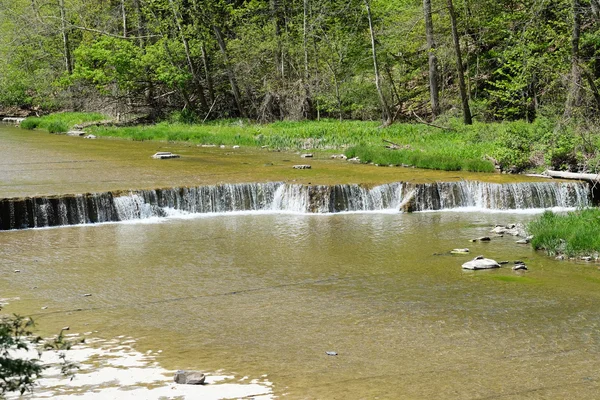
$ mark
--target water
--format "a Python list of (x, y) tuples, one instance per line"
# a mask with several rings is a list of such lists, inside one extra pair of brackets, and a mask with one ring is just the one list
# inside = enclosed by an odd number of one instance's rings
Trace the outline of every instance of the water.
[(470, 181), (419, 184), (402, 182), (380, 185), (370, 188), (357, 185), (310, 185), (288, 184), (279, 182), (239, 184), (147, 190), (116, 194), (110, 192), (67, 196), (0, 200), (0, 230), (17, 229), (122, 221), (189, 214), (221, 213), (251, 211), (263, 211), (309, 213), (330, 213), (366, 211), (430, 211), (463, 208), (482, 210), (516, 210), (587, 207), (592, 202), (588, 183), (572, 182), (528, 182), (499, 184)]
[[(98, 221), (126, 220), (120, 223), (6, 231), (0, 232), (0, 298), (8, 304), (3, 311), (35, 316), (40, 334), (51, 335), (67, 325), (72, 333), (86, 333), (98, 343), (110, 343), (122, 337), (132, 338), (135, 354), (152, 354), (162, 370), (195, 369), (214, 374), (270, 380), (274, 395), (294, 399), (524, 399), (595, 399), (600, 388), (600, 273), (595, 263), (558, 262), (515, 243), (514, 237), (493, 238), (490, 243), (469, 243), (469, 239), (486, 236), (493, 225), (528, 221), (536, 207), (573, 206), (588, 200), (585, 187), (569, 184), (520, 183), (513, 177), (356, 166), (325, 160), (313, 160), (313, 170), (300, 172), (290, 169), (290, 154), (251, 152), (229, 155), (217, 149), (169, 148), (185, 157), (165, 162), (148, 159), (158, 144), (83, 140), (1, 128), (0, 198), (36, 197), (25, 209), (38, 226)], [(517, 273), (506, 267), (491, 271), (463, 271), (459, 265), (478, 254), (498, 260), (525, 260), (530, 271)], [(470, 246), (471, 255), (448, 255), (449, 249)], [(409, 205), (421, 213), (398, 213), (397, 208)], [(117, 390), (108, 383), (93, 388), (97, 390)], [(514, 207), (526, 208), (515, 214), (509, 210)], [(242, 185), (255, 179), (260, 185)], [(33, 217), (33, 205), (42, 210)], [(503, 210), (502, 215), (482, 211)]]
[[(136, 338), (138, 351), (163, 349), (158, 361), (168, 369), (190, 368), (257, 377), (268, 374), (276, 394), (294, 398), (439, 398), (443, 399), (494, 398), (596, 398), (600, 373), (600, 316), (598, 310), (600, 279), (596, 265), (554, 261), (514, 243), (514, 237), (495, 238), (489, 243), (468, 243), (468, 239), (488, 234), (491, 225), (530, 218), (524, 215), (436, 212), (409, 214), (280, 215), (226, 215), (149, 224), (119, 224), (5, 232), (0, 233), (4, 266), (0, 283), (3, 297), (17, 297), (6, 310), (35, 315), (40, 328), (47, 333), (69, 324), (72, 332), (99, 331), (94, 335), (108, 339), (122, 334)], [(531, 270), (517, 274), (507, 267), (496, 271), (464, 272), (459, 265), (478, 253), (500, 260), (524, 260)], [(463, 246), (471, 247), (472, 256), (433, 255)], [(337, 357), (326, 356), (325, 351), (338, 351)]]

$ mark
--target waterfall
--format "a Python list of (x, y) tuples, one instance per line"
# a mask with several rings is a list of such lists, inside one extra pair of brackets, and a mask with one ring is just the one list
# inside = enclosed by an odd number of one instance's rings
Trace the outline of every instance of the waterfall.
[(530, 182), (499, 184), (470, 181), (419, 184), (398, 182), (376, 186), (371, 188), (353, 184), (333, 186), (288, 184), (279, 182), (238, 184), (142, 190), (114, 193), (110, 192), (61, 196), (12, 199), (0, 199), (0, 230), (121, 221), (161, 217), (184, 213), (189, 214), (222, 213), (240, 211), (260, 211), (310, 213), (330, 213), (354, 211), (425, 211), (464, 208), (502, 210), (587, 207), (591, 205), (590, 184), (579, 182)]

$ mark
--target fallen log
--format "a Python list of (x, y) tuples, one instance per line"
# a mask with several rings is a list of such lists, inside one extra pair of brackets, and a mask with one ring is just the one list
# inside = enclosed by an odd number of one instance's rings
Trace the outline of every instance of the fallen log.
[(553, 178), (567, 179), (580, 180), (594, 182), (600, 182), (600, 174), (586, 173), (575, 173), (560, 171), (546, 170), (543, 174)]

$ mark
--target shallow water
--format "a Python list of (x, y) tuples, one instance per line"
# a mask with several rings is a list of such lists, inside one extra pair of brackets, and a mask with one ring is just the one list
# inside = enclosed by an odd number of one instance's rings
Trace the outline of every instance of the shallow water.
[[(494, 238), (491, 243), (469, 243), (471, 238), (487, 235), (492, 224), (530, 219), (525, 215), (442, 212), (438, 213), (307, 215), (275, 214), (223, 215), (149, 223), (112, 224), (0, 232), (3, 269), (0, 276), (0, 297), (13, 298), (5, 311), (34, 315), (42, 332), (51, 333), (68, 324), (73, 332), (98, 331), (93, 334), (106, 340), (123, 334), (135, 338), (138, 352), (163, 350), (157, 360), (166, 369), (201, 369), (257, 378), (267, 373), (275, 394), (293, 398), (414, 398), (467, 399), (496, 398), (597, 398), (600, 375), (600, 316), (598, 312), (600, 273), (595, 264), (554, 261), (514, 243), (515, 237)], [(524, 260), (531, 269), (524, 273), (515, 273), (507, 267), (492, 271), (465, 272), (459, 266), (478, 253), (499, 260)], [(456, 247), (471, 247), (471, 256), (438, 255)], [(326, 351), (337, 351), (339, 356), (327, 356)]]
[[(371, 165), (356, 165), (346, 161), (329, 159), (329, 153), (315, 153), (314, 159), (304, 159), (297, 153), (278, 152), (261, 149), (204, 148), (184, 143), (148, 142), (102, 139), (93, 140), (19, 129), (0, 124), (0, 198), (87, 193), (137, 189), (149, 189), (233, 183), (281, 181), (309, 184), (343, 184), (347, 183), (376, 184), (402, 181), (409, 182), (455, 181), (460, 179), (479, 180), (498, 183), (535, 180), (527, 177), (497, 174), (463, 173), (403, 168), (378, 167)], [(157, 151), (169, 151), (182, 155), (179, 159), (155, 160), (150, 157)], [(312, 164), (311, 170), (296, 170), (291, 167), (296, 164)]]
[[(0, 301), (8, 304), (3, 311), (35, 316), (40, 334), (50, 335), (68, 324), (71, 333), (90, 333), (95, 339), (110, 341), (123, 336), (136, 340), (132, 345), (141, 355), (151, 351), (162, 370), (197, 369), (215, 375), (227, 375), (254, 380), (267, 376), (275, 395), (295, 399), (525, 399), (596, 399), (600, 383), (600, 272), (594, 263), (557, 262), (516, 243), (513, 237), (494, 238), (490, 243), (471, 243), (467, 240), (486, 235), (495, 223), (526, 222), (532, 214), (464, 212), (393, 213), (360, 213), (320, 215), (259, 213), (193, 216), (124, 223), (0, 232)], [(320, 184), (473, 179), (501, 182), (526, 179), (499, 175), (464, 174), (347, 164), (319, 154), (310, 171), (291, 170), (291, 164), (308, 162), (297, 155), (260, 150), (204, 148), (173, 144), (80, 139), (0, 127), (0, 198), (210, 184), (225, 182), (279, 181)], [(478, 254), (501, 260), (524, 260), (530, 271), (517, 273), (506, 267), (492, 271), (463, 271), (459, 265)], [(159, 149), (182, 153), (183, 159), (157, 161), (148, 157)], [(471, 255), (453, 257), (446, 252), (455, 247), (471, 247)], [(105, 385), (107, 398), (113, 398), (116, 388)]]

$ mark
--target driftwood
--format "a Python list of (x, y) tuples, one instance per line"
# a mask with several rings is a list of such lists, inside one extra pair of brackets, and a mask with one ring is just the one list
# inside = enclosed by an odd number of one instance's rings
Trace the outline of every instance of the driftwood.
[(600, 182), (600, 174), (584, 173), (575, 173), (560, 171), (546, 170), (543, 174), (553, 178), (567, 179), (580, 180), (594, 182)]
[(438, 125), (433, 124), (425, 121), (421, 118), (413, 111), (413, 114), (419, 122), (428, 126), (434, 127), (440, 129), (448, 131), (455, 131), (455, 129)]

